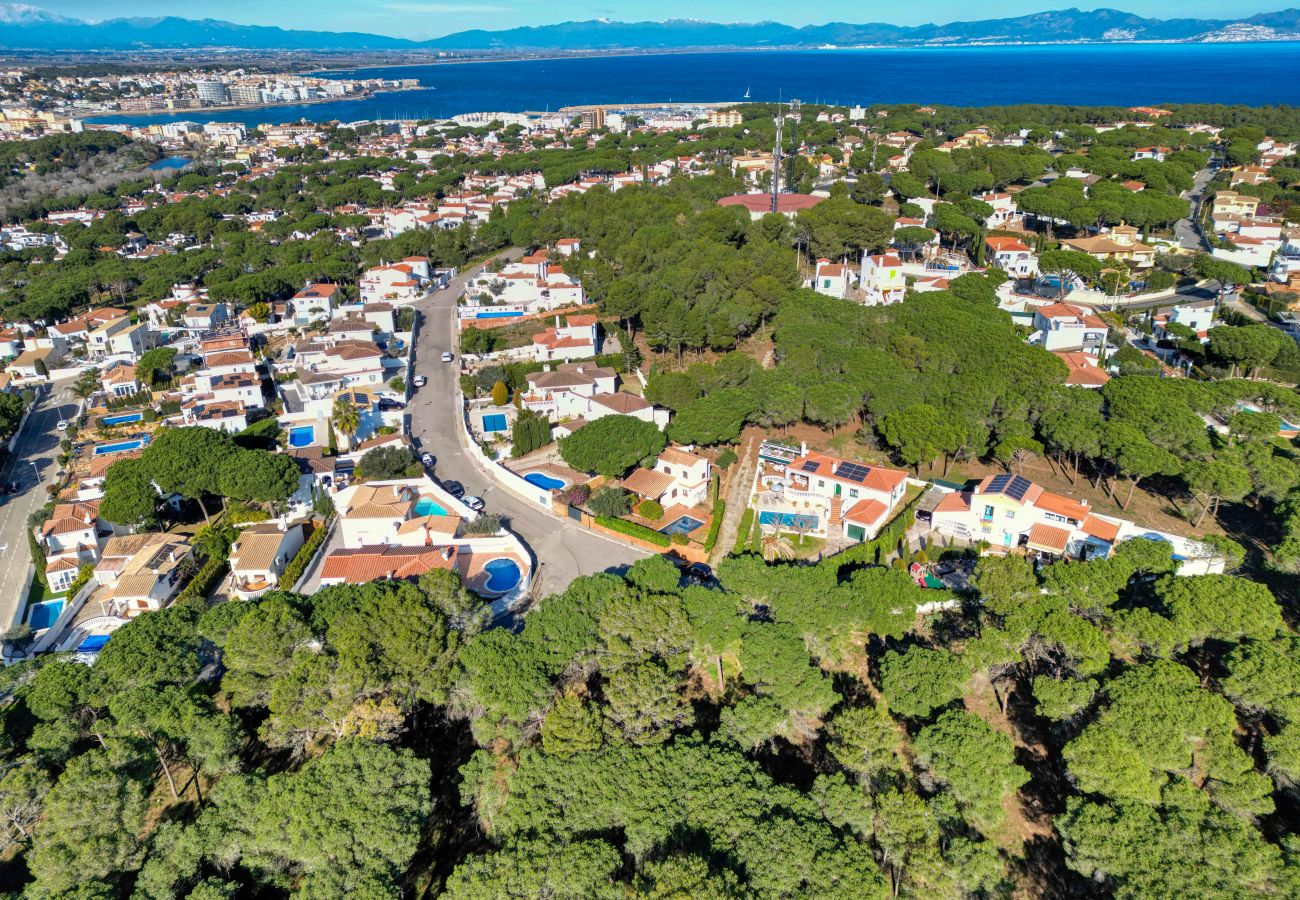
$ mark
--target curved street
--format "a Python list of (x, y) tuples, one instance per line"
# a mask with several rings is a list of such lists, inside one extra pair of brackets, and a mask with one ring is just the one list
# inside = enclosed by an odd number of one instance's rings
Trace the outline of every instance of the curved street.
[[(407, 410), (410, 417), (410, 436), (420, 450), (436, 456), (435, 476), (441, 481), (454, 480), (464, 485), (467, 495), (482, 496), (489, 512), (505, 517), (508, 527), (528, 545), (535, 558), (534, 594), (538, 597), (562, 591), (577, 577), (602, 572), (619, 572), (648, 553), (587, 530), (523, 500), (496, 484), (483, 462), (464, 448), (457, 420), (463, 414), (458, 407), (459, 350), (455, 336), (455, 306), (466, 282), (483, 267), (476, 267), (454, 277), (447, 288), (432, 293), (413, 304), (422, 316), (415, 344), (414, 372), (429, 378), (424, 388), (414, 389)], [(439, 360), (444, 350), (456, 353), (457, 363), (444, 363)], [(519, 256), (518, 250), (500, 255)]]
[(9, 455), (0, 471), (0, 485), (15, 481), (20, 485), (18, 493), (0, 498), (0, 559), (3, 563), (0, 573), (0, 632), (14, 623), (20, 615), (19, 600), (25, 593), (29, 577), (30, 552), (26, 532), (26, 523), (30, 514), (43, 506), (49, 497), (43, 486), (54, 475), (63, 435), (55, 428), (59, 420), (73, 418), (78, 404), (68, 391), (68, 383), (52, 386), (44, 399), (38, 401), (22, 429), (13, 453)]

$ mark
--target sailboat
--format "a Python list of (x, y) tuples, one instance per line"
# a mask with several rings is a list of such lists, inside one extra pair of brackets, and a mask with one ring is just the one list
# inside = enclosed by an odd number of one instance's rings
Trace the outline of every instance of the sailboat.
[(746, 99), (746, 100), (750, 99), (751, 95), (749, 86), (748, 85), (746, 91), (742, 99)]

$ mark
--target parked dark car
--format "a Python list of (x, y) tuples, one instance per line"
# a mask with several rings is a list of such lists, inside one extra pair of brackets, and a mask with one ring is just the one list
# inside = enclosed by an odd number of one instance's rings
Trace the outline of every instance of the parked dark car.
[(454, 480), (441, 483), (443, 488), (452, 496), (459, 499), (464, 495), (465, 490), (462, 484)]
[(712, 582), (714, 577), (712, 570), (706, 563), (689, 563), (683, 570), (686, 577), (690, 580), (697, 583), (704, 584)]
[(389, 411), (405, 409), (405, 404), (389, 397), (384, 397), (379, 399), (378, 406), (381, 411)]

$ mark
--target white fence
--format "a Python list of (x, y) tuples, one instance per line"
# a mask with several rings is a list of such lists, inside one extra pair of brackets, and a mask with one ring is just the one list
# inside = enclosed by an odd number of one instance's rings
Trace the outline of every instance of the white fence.
[(29, 652), (32, 656), (47, 651), (58, 644), (99, 584), (93, 576), (71, 600), (66, 602), (56, 622), (41, 635), (33, 645)]
[(500, 465), (490, 458), (480, 445), (474, 440), (469, 428), (465, 400), (458, 388), (456, 395), (456, 400), (460, 408), (458, 433), (463, 445), (473, 458), (479, 461), (486, 474), (498, 484), (520, 498), (549, 511), (553, 508), (550, 490), (538, 487)]

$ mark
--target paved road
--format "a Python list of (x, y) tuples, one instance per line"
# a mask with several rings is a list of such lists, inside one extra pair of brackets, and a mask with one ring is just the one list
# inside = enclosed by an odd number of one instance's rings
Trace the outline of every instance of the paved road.
[(454, 279), (447, 288), (415, 303), (423, 318), (415, 348), (415, 372), (428, 376), (426, 387), (416, 390), (407, 409), (411, 417), (411, 436), (421, 450), (430, 452), (437, 458), (436, 475), (441, 480), (455, 480), (464, 484), (467, 494), (484, 497), (489, 511), (506, 517), (510, 529), (530, 547), (538, 564), (539, 596), (563, 591), (577, 577), (605, 571), (618, 571), (648, 554), (564, 521), (496, 486), (474, 458), (465, 451), (458, 438), (457, 418), (462, 414), (457, 404), (456, 381), (459, 376), (459, 365), (440, 362), (441, 353), (449, 350), (459, 353), (453, 336), (456, 301), (467, 279), (478, 270), (470, 270)]
[(1193, 187), (1181, 196), (1192, 204), (1190, 217), (1182, 219), (1175, 223), (1174, 232), (1180, 246), (1186, 249), (1202, 251), (1208, 251), (1210, 247), (1197, 224), (1197, 220), (1205, 187), (1213, 177), (1216, 171), (1206, 167), (1195, 174)]
[(14, 453), (9, 455), (0, 470), (0, 485), (15, 481), (20, 483), (20, 493), (2, 498), (6, 501), (0, 508), (0, 630), (7, 628), (19, 617), (18, 603), (24, 589), (30, 554), (25, 532), (28, 515), (44, 505), (48, 496), (43, 486), (54, 478), (61, 435), (54, 426), (62, 418), (72, 418), (78, 406), (65, 385), (52, 387), (52, 393), (38, 403), (23, 429)]

